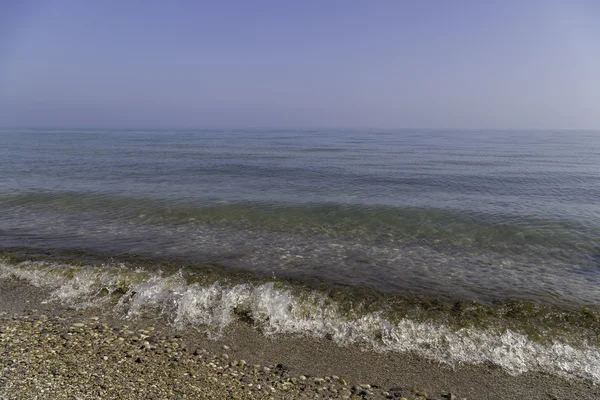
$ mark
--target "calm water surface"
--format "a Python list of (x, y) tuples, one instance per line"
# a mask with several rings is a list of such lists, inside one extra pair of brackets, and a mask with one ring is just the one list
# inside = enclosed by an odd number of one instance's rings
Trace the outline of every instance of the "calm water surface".
[(444, 130), (358, 131), (240, 130), (148, 131), (42, 130), (1, 130), (0, 135), (0, 247), (14, 246), (76, 248), (179, 258), (201, 263), (209, 261), (283, 278), (315, 279), (328, 283), (370, 287), (386, 293), (441, 293), (480, 300), (528, 299), (567, 306), (600, 305), (600, 131), (458, 131)]

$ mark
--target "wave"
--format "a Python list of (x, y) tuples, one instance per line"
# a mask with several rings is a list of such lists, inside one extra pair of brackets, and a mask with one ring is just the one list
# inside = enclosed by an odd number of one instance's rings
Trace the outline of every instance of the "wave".
[[(549, 218), (531, 218), (494, 213), (487, 214), (440, 208), (394, 207), (374, 204), (370, 205), (323, 203), (296, 204), (257, 202), (238, 202), (226, 203), (216, 200), (195, 201), (182, 199), (176, 200), (141, 198), (104, 193), (72, 192), (57, 193), (32, 192), (16, 194), (5, 194), (0, 196), (0, 205), (6, 209), (44, 212), (50, 215), (92, 217), (99, 221), (108, 220), (126, 221), (131, 224), (181, 226), (190, 224), (256, 229), (267, 232), (279, 232), (356, 239), (366, 243), (389, 241), (397, 243), (418, 241), (435, 246), (457, 246), (463, 248), (484, 248), (504, 251), (511, 249), (525, 250), (543, 254), (547, 252), (570, 251), (577, 253), (597, 254), (600, 237), (595, 226), (575, 221)], [(346, 197), (351, 198), (352, 194), (347, 192)], [(5, 218), (10, 218), (9, 212)]]
[(214, 337), (220, 336), (225, 328), (235, 322), (249, 323), (266, 335), (291, 334), (330, 339), (342, 346), (358, 345), (380, 352), (413, 352), (438, 362), (454, 365), (462, 363), (496, 365), (513, 374), (537, 371), (600, 383), (600, 348), (587, 340), (576, 344), (560, 339), (541, 341), (514, 329), (475, 326), (458, 328), (442, 321), (429, 322), (403, 316), (392, 318), (386, 310), (352, 306), (317, 290), (301, 290), (286, 282), (251, 282), (239, 283), (197, 278), (191, 280), (183, 270), (167, 272), (145, 268), (133, 268), (124, 264), (108, 264), (101, 266), (74, 265), (39, 261), (26, 261), (14, 262), (4, 258), (0, 263), (0, 279), (18, 279), (37, 287), (50, 289), (50, 299), (75, 308), (84, 308), (111, 305), (110, 309), (125, 318), (136, 318), (147, 313), (163, 315), (176, 327), (194, 326), (205, 330)]

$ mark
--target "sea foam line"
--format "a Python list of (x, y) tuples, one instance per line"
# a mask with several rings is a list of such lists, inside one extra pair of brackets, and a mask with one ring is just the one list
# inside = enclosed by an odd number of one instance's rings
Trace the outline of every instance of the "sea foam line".
[(451, 365), (464, 364), (495, 364), (513, 375), (531, 371), (539, 371), (571, 378), (578, 378), (600, 384), (600, 350), (590, 345), (577, 347), (558, 341), (547, 344), (532, 341), (525, 335), (509, 330), (498, 333), (472, 328), (453, 330), (444, 325), (419, 322), (404, 318), (394, 324), (379, 313), (352, 316), (341, 312), (339, 305), (318, 292), (306, 292), (300, 296), (284, 286), (280, 287), (272, 282), (260, 284), (221, 285), (217, 282), (211, 285), (187, 284), (181, 272), (164, 276), (159, 272), (151, 272), (140, 269), (132, 270), (124, 266), (82, 267), (41, 262), (24, 262), (17, 264), (0, 262), (0, 279), (17, 278), (37, 287), (51, 289), (51, 299), (73, 307), (82, 308), (91, 307), (107, 301), (109, 292), (120, 296), (114, 309), (126, 318), (133, 318), (149, 310), (158, 311), (165, 316), (177, 327), (190, 326), (205, 327), (212, 337), (220, 336), (224, 328), (237, 319), (251, 320), (254, 326), (267, 335), (296, 334), (319, 338), (328, 337), (343, 346), (357, 344), (366, 345), (376, 351), (413, 352), (433, 360)]

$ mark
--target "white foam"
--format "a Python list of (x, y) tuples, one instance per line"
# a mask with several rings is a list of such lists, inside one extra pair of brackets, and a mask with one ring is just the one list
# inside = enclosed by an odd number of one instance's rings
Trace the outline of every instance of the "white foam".
[(453, 365), (460, 363), (477, 364), (496, 364), (513, 375), (529, 371), (538, 371), (600, 383), (600, 349), (591, 345), (576, 347), (557, 341), (547, 344), (531, 341), (527, 336), (508, 330), (498, 334), (472, 328), (455, 331), (446, 326), (403, 319), (397, 323), (392, 323), (376, 312), (356, 317), (342, 313), (336, 303), (316, 292), (295, 294), (291, 289), (268, 283), (258, 285), (242, 284), (234, 286), (187, 284), (181, 273), (166, 276), (141, 270), (133, 271), (121, 266), (91, 268), (28, 262), (17, 265), (0, 262), (0, 278), (16, 278), (25, 280), (34, 286), (51, 288), (54, 300), (78, 307), (87, 307), (97, 304), (108, 296), (101, 296), (102, 289), (111, 293), (126, 289), (115, 309), (127, 318), (133, 318), (147, 310), (158, 311), (178, 326), (191, 326), (205, 327), (211, 335), (219, 336), (225, 327), (241, 315), (252, 320), (256, 327), (268, 335), (287, 333), (304, 335), (321, 338), (328, 337), (341, 345), (366, 345), (377, 351), (415, 352), (433, 360)]

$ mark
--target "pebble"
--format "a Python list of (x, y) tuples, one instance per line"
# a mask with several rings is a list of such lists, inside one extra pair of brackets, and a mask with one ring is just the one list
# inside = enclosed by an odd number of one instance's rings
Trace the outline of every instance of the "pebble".
[[(0, 398), (22, 399), (41, 398), (64, 399), (88, 398), (92, 392), (95, 398), (116, 398), (131, 399), (154, 398), (266, 399), (351, 398), (353, 394), (372, 399), (390, 398), (390, 392), (372, 385), (364, 384), (353, 386), (351, 391), (347, 380), (336, 375), (324, 377), (290, 376), (291, 369), (286, 364), (254, 365), (249, 374), (246, 360), (229, 360), (229, 354), (216, 355), (200, 348), (188, 353), (181, 336), (147, 336), (155, 328), (149, 327), (135, 334), (127, 325), (111, 328), (106, 325), (77, 322), (67, 325), (60, 318), (33, 316), (0, 317), (0, 372)], [(456, 395), (448, 393), (446, 399), (455, 400)], [(224, 351), (232, 350), (230, 346), (222, 345)], [(93, 321), (99, 322), (100, 318), (94, 317)], [(420, 395), (424, 393), (418, 390), (414, 393)], [(78, 329), (70, 334), (69, 329)]]

